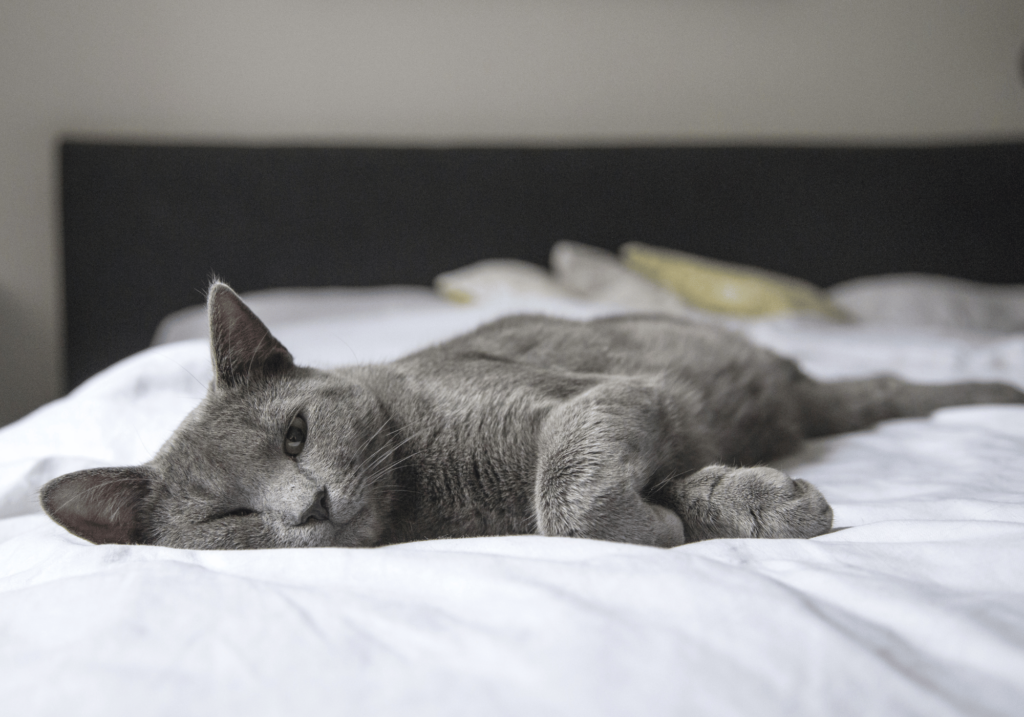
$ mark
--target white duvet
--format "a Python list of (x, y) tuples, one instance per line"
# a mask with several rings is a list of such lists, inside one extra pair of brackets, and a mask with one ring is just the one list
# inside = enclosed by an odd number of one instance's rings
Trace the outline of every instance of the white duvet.
[[(831, 502), (840, 531), (812, 540), (719, 540), (666, 550), (601, 542), (528, 536), (435, 541), (372, 549), (317, 549), (238, 552), (194, 552), (142, 546), (94, 546), (70, 535), (41, 514), (35, 493), (46, 480), (75, 469), (146, 461), (203, 394), (211, 373), (206, 343), (195, 339), (157, 346), (127, 359), (0, 433), (0, 710), (7, 715), (274, 715), (278, 714), (425, 715), (1024, 715), (1024, 405), (947, 408), (926, 419), (888, 421), (868, 431), (813, 441), (779, 466), (816, 484)], [(750, 337), (800, 361), (809, 373), (826, 378), (888, 371), (915, 380), (999, 379), (1024, 387), (1024, 335), (927, 328), (775, 322), (750, 325)], [(350, 313), (267, 316), (271, 328), (301, 362), (322, 366), (391, 358), (518, 307), (497, 303), (475, 308), (453, 307), (417, 290), (379, 291)], [(609, 309), (553, 299), (526, 301), (526, 309), (586, 317)]]

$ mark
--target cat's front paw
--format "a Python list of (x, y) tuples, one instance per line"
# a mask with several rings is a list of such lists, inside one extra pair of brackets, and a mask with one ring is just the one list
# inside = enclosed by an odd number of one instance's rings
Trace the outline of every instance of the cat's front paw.
[(803, 480), (794, 480), (781, 471), (766, 467), (737, 468), (724, 466), (710, 466), (684, 479), (682, 486), (683, 498), (681, 511), (688, 541), (716, 538), (809, 538), (829, 532), (832, 524), (832, 509), (817, 488)]
[(771, 468), (759, 467), (737, 469), (736, 480), (740, 482), (749, 496), (747, 507), (753, 523), (753, 537), (768, 538), (810, 538), (828, 532), (832, 526), (832, 509), (816, 486), (799, 479), (795, 480), (783, 472)]

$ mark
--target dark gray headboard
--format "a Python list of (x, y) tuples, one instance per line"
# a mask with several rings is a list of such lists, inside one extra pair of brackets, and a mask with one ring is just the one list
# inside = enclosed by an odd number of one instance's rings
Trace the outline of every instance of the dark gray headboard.
[(790, 273), (824, 286), (859, 275), (908, 271), (934, 272), (993, 282), (1024, 282), (1024, 144), (903, 148), (784, 147), (506, 148), (456, 149), (136, 145), (66, 141), (62, 149), (68, 376), (70, 386), (147, 344), (161, 316), (198, 301), (213, 272), (241, 291), (292, 285), (427, 284), (435, 274), (482, 258), (504, 256), (545, 263), (551, 243), (563, 237), (613, 249), (626, 240), (639, 240)]

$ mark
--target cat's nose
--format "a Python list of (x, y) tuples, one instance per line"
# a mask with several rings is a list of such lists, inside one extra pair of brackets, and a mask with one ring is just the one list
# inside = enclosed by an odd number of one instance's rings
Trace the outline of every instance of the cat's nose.
[(329, 520), (329, 510), (327, 500), (327, 493), (326, 488), (321, 488), (314, 496), (312, 502), (299, 517), (296, 524), (303, 525), (312, 520), (324, 521)]

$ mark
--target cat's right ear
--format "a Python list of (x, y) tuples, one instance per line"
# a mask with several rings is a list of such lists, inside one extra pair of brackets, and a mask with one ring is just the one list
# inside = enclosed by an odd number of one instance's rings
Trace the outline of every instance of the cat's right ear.
[(270, 376), (283, 371), (293, 365), (293, 359), (288, 351), (230, 287), (216, 280), (210, 287), (207, 300), (211, 342), (211, 347), (216, 387), (232, 387), (254, 379)]
[(153, 469), (143, 466), (90, 469), (64, 475), (47, 483), (41, 490), (40, 499), (45, 512), (56, 522), (75, 535), (98, 544), (110, 543), (135, 544), (146, 542), (143, 529), (143, 503), (155, 474)]

